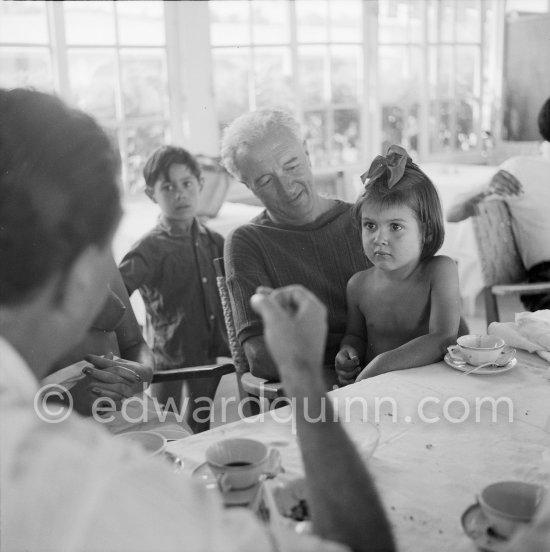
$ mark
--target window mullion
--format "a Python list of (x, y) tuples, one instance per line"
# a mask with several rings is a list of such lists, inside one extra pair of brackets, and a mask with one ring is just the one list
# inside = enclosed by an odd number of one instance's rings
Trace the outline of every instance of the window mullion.
[(422, 9), (422, 23), (421, 62), (422, 74), (420, 96), (420, 103), (418, 117), (419, 121), (418, 144), (418, 154), (420, 159), (425, 160), (429, 153), (430, 129), (429, 125), (430, 107), (430, 95), (429, 90), (430, 86), (429, 57), (429, 51), (428, 10), (428, 0), (423, 0)]
[(290, 41), (291, 57), (292, 79), (292, 87), (295, 100), (295, 111), (297, 119), (303, 127), (305, 120), (303, 101), (301, 93), (300, 80), (299, 58), (297, 32), (297, 25), (296, 6), (294, 1), (289, 3), (290, 15)]
[(120, 41), (118, 15), (118, 11), (115, 3), (113, 14), (115, 27), (115, 44), (114, 48), (115, 58), (115, 72), (116, 76), (115, 83), (116, 129), (119, 139), (119, 144), (121, 157), (124, 161), (122, 165), (122, 182), (125, 191), (130, 190), (129, 174), (127, 165), (128, 153), (128, 130), (124, 115), (124, 105), (122, 87), (123, 77), (120, 56)]
[(66, 41), (64, 11), (63, 2), (46, 2), (49, 35), (50, 39), (50, 53), (54, 77), (54, 86), (58, 93), (69, 102), (71, 101), (71, 90), (68, 72), (68, 53)]

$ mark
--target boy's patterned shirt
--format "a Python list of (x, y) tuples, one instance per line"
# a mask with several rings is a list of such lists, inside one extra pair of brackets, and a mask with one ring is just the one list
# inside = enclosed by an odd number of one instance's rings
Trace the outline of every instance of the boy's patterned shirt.
[(119, 268), (129, 294), (138, 289), (145, 303), (150, 341), (155, 357), (156, 366), (158, 370), (207, 364), (215, 361), (216, 356), (228, 355), (228, 347), (222, 308), (217, 289), (213, 259), (223, 256), (223, 237), (210, 230), (195, 219), (189, 232), (184, 232), (162, 217), (157, 226), (136, 243), (123, 259)]

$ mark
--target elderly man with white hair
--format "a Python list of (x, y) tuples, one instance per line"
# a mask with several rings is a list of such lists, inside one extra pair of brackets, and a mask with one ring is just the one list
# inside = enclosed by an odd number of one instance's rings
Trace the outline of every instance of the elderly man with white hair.
[[(325, 352), (324, 364), (334, 367), (334, 359), (345, 331), (346, 319), (346, 284), (353, 274), (368, 267), (362, 251), (359, 227), (354, 224), (349, 203), (320, 196), (315, 188), (309, 154), (298, 123), (290, 114), (277, 110), (260, 110), (240, 116), (226, 129), (222, 142), (222, 161), (229, 172), (248, 187), (265, 206), (265, 210), (250, 222), (236, 229), (227, 239), (224, 252), (227, 281), (231, 298), (237, 334), (246, 354), (253, 374), (271, 380), (279, 380), (277, 371), (265, 347), (260, 317), (250, 308), (250, 298), (258, 286), (279, 287), (294, 284), (300, 284), (310, 289), (328, 308), (328, 334)], [(329, 375), (329, 383), (336, 383), (336, 376)]]

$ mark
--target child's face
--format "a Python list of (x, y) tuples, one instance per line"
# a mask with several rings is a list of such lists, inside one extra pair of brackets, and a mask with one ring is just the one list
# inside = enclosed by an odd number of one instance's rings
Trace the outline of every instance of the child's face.
[(158, 205), (165, 216), (170, 219), (185, 222), (191, 221), (196, 214), (198, 206), (199, 194), (202, 187), (202, 179), (199, 180), (191, 171), (188, 166), (181, 164), (174, 164), (169, 167), (168, 175), (169, 179), (166, 182), (163, 177), (159, 178), (153, 188), (147, 188), (146, 193)]
[(390, 271), (408, 267), (412, 268), (419, 262), (423, 244), (421, 229), (414, 212), (411, 208), (405, 205), (395, 206), (383, 210), (379, 206), (363, 203), (361, 210), (362, 241), (364, 253), (373, 264), (383, 270)]

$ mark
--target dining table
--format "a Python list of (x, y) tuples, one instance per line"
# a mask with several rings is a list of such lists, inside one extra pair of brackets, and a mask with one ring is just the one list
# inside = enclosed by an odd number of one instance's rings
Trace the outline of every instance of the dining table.
[[(516, 364), (511, 369), (485, 375), (467, 374), (442, 362), (416, 368), (394, 371), (329, 391), (327, 395), (346, 431), (362, 456), (381, 496), (400, 551), (432, 551), (463, 552), (475, 550), (476, 546), (464, 530), (460, 519), (484, 487), (496, 481), (515, 480), (550, 486), (550, 365), (535, 354), (518, 351)], [(291, 404), (262, 412), (258, 415), (223, 425), (203, 433), (169, 443), (167, 450), (184, 461), (181, 476), (190, 476), (204, 461), (206, 448), (222, 439), (236, 437), (254, 438), (280, 451), (284, 471), (303, 476), (304, 472), (293, 420)], [(378, 444), (371, 456), (372, 426), (378, 430)]]

